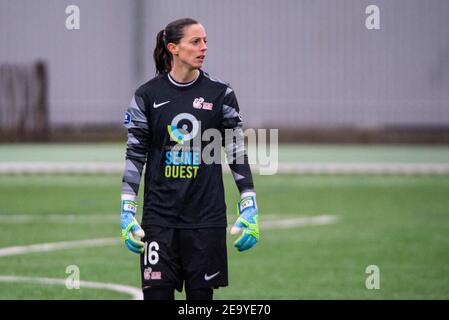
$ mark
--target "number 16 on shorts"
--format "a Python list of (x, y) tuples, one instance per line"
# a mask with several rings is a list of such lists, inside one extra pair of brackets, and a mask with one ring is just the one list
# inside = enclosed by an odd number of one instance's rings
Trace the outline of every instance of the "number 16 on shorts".
[(151, 241), (153, 242), (145, 242), (144, 255), (144, 266), (147, 266), (147, 264), (153, 265), (157, 264), (159, 260), (159, 256), (158, 252), (159, 248), (159, 244), (155, 241)]

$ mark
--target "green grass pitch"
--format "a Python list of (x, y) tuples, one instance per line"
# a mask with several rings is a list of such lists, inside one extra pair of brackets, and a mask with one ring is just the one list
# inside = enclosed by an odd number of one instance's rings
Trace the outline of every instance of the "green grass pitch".
[[(232, 245), (233, 237), (228, 236), (229, 272), (229, 287), (215, 291), (215, 299), (449, 299), (449, 177), (379, 176), (363, 176), (275, 175), (277, 176), (255, 176), (261, 222), (268, 223), (294, 217), (332, 215), (337, 217), (336, 223), (311, 226), (298, 226), (284, 229), (262, 228), (260, 243), (249, 251), (239, 254)], [(0, 175), (0, 248), (62, 241), (120, 237), (119, 199), (121, 180), (120, 175)], [(79, 266), (81, 280), (127, 285), (139, 288), (140, 281), (138, 257), (125, 249), (121, 242), (105, 246), (77, 248), (0, 257), (0, 276), (44, 277), (65, 279), (67, 265)], [(102, 289), (83, 288), (70, 290), (62, 285), (0, 282), (0, 299), (130, 299), (131, 295)], [(231, 176), (224, 175), (229, 213), (229, 225), (233, 221), (237, 190)], [(380, 273), (380, 289), (368, 290), (365, 285), (368, 275), (364, 272), (369, 265), (378, 265)], [(177, 295), (178, 300), (185, 298), (182, 293)]]

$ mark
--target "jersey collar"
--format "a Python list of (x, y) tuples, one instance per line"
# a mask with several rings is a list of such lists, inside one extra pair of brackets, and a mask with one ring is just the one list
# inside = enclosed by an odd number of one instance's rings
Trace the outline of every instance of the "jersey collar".
[(171, 85), (181, 89), (183, 88), (187, 88), (192, 86), (196, 83), (199, 82), (200, 78), (202, 78), (203, 74), (203, 72), (200, 68), (200, 72), (197, 78), (189, 82), (185, 83), (179, 82), (175, 80), (171, 77), (169, 73), (167, 73), (167, 78)]

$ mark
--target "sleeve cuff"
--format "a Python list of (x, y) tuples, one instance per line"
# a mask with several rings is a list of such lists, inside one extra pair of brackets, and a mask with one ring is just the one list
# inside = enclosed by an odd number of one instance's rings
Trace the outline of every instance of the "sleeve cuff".
[(137, 197), (135, 196), (137, 195), (129, 194), (121, 194), (121, 199), (122, 201), (125, 200), (135, 201)]
[(243, 197), (251, 196), (256, 197), (256, 193), (253, 191), (245, 190), (247, 191), (242, 192), (240, 198), (241, 199), (245, 198)]

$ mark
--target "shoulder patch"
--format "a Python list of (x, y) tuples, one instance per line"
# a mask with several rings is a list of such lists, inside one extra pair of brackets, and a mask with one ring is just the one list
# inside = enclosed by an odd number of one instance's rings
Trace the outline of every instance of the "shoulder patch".
[(125, 126), (129, 124), (131, 121), (131, 114), (130, 112), (126, 112), (124, 116), (124, 124)]

